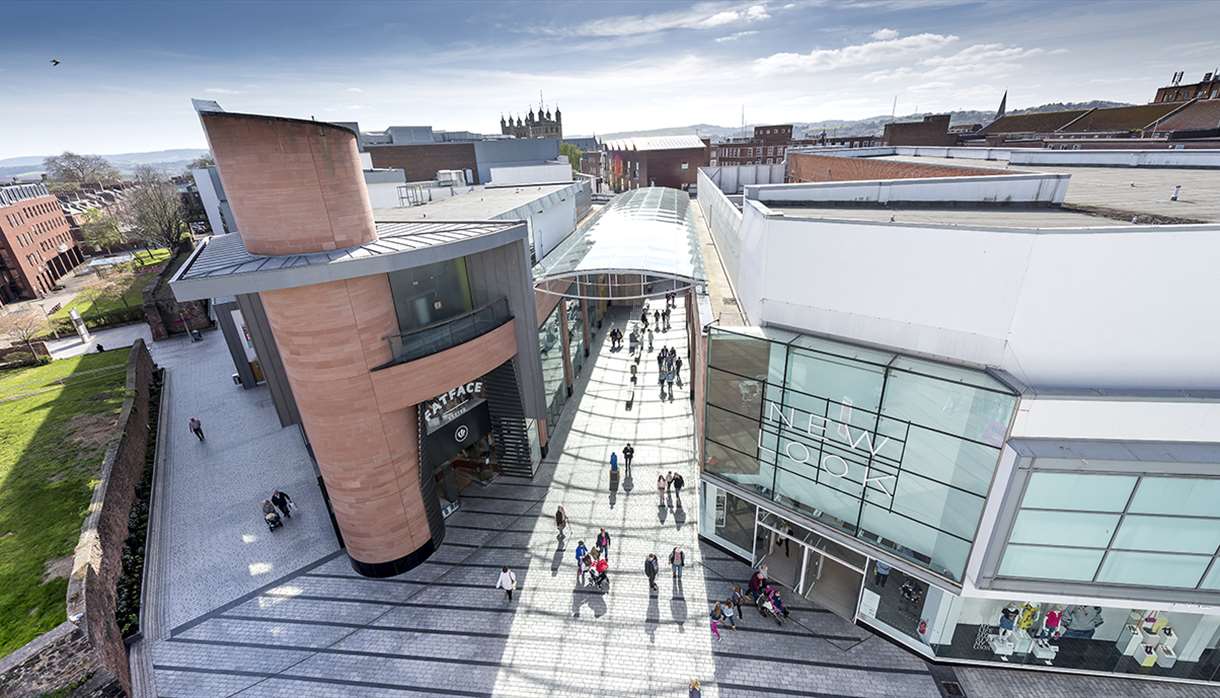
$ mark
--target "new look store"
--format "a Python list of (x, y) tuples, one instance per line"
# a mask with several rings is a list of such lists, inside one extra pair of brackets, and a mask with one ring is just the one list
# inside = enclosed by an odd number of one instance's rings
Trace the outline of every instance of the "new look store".
[[(1032, 580), (1078, 579), (1091, 585), (1164, 585), (1204, 592), (1220, 588), (1220, 511), (1201, 500), (1185, 496), (1188, 489), (1220, 487), (1220, 478), (1173, 483), (1174, 478), (1108, 474), (1098, 481), (1071, 480), (1076, 465), (1046, 462), (1015, 478), (1017, 502), (992, 567), (1003, 582), (985, 590), (967, 584), (967, 569), (1019, 401), (1018, 393), (988, 372), (778, 329), (711, 327), (708, 339), (700, 534), (756, 566), (767, 565), (770, 578), (849, 621), (861, 623), (930, 658), (963, 663), (981, 662), (1210, 681), (1220, 680), (1220, 615), (1179, 611), (1200, 605), (1098, 603), (1098, 596)], [(1192, 516), (1189, 540), (1165, 544), (1167, 517)], [(1188, 509), (1169, 515), (1164, 508), (1174, 499)], [(1158, 598), (1154, 595), (1111, 595), (1116, 598)]]

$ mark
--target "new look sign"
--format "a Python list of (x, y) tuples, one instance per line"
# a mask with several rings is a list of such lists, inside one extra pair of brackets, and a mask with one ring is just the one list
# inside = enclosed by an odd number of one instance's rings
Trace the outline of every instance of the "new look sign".
[[(763, 424), (769, 424), (785, 438), (773, 448), (766, 446), (764, 436), (768, 432), (760, 427), (758, 441), (760, 459), (774, 461), (779, 453), (794, 462), (812, 466), (831, 477), (845, 480), (871, 490), (893, 497), (897, 480), (895, 475), (886, 471), (897, 467), (879, 460), (879, 454), (888, 447), (891, 451), (902, 442), (853, 425), (854, 408), (850, 400), (840, 403), (835, 417), (812, 414), (793, 407), (785, 408), (767, 399)], [(860, 412), (869, 419), (875, 419), (872, 413)], [(803, 440), (790, 438), (795, 431)], [(803, 441), (810, 441), (817, 445), (811, 446)]]

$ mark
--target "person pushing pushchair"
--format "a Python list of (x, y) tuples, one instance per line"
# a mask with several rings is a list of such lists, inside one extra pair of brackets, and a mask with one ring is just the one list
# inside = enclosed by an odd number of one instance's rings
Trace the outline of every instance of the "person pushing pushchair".
[(598, 557), (594, 563), (593, 568), (594, 573), (591, 579), (592, 583), (598, 590), (602, 589), (604, 585), (608, 583), (607, 570), (608, 572), (608, 561), (603, 557)]
[(265, 522), (268, 527), (269, 531), (273, 532), (277, 529), (283, 526), (283, 521), (270, 499), (263, 499), (261, 506)]

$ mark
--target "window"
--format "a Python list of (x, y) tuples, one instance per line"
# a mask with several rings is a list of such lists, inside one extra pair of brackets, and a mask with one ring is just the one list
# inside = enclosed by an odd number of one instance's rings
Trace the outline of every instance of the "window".
[(687, 171), (689, 168), (689, 163), (687, 162), (682, 162), (679, 168), (683, 171)]

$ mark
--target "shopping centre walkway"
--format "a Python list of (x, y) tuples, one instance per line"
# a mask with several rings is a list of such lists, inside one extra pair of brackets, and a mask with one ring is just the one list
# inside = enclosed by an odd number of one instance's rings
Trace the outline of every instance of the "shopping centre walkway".
[[(670, 401), (659, 398), (655, 354), (645, 354), (634, 409), (626, 411), (630, 360), (626, 351), (610, 352), (606, 324), (556, 434), (547, 461), (532, 481), (502, 478), (486, 489), (466, 490), (460, 511), (448, 519), (445, 544), (429, 561), (404, 575), (379, 581), (357, 577), (341, 553), (320, 556), (313, 565), (184, 623), (152, 648), (159, 696), (282, 695), (383, 695), (400, 692), (435, 695), (685, 695), (692, 677), (703, 682), (703, 695), (940, 696), (924, 662), (803, 601), (783, 628), (750, 612), (737, 632), (725, 629), (719, 643), (710, 634), (708, 597), (726, 597), (731, 582), (744, 583), (748, 566), (696, 540), (697, 482), (687, 377)], [(610, 589), (604, 593), (576, 587), (573, 551), (578, 538), (591, 545), (601, 525), (612, 535)], [(659, 506), (655, 480), (661, 470), (681, 472), (687, 483), (682, 499)], [(637, 450), (632, 471), (616, 483), (609, 478), (608, 455), (630, 440)], [(511, 604), (493, 587), (502, 564), (513, 568), (522, 587)], [(676, 544), (688, 551), (683, 585), (674, 587), (665, 559)], [(648, 551), (661, 559), (660, 592), (651, 596), (641, 567)], [(552, 514), (562, 503), (572, 520), (572, 537), (558, 547)], [(655, 338), (655, 349), (668, 344), (685, 354), (685, 330), (677, 325)]]
[[(793, 603), (793, 620), (781, 628), (748, 609), (738, 631), (724, 629), (721, 642), (711, 637), (708, 598), (722, 598), (750, 574), (747, 565), (696, 538), (698, 506), (688, 371), (672, 402), (659, 398), (654, 352), (640, 362), (644, 372), (632, 411), (623, 405), (630, 386), (628, 353), (609, 351), (606, 322), (555, 434), (548, 459), (532, 481), (502, 477), (487, 488), (466, 490), (460, 510), (448, 519), (445, 544), (428, 562), (401, 576), (378, 580), (359, 578), (321, 526), (320, 501), (303, 504), (303, 517), (269, 538), (250, 511), (250, 500), (304, 453), (294, 430), (279, 430), (265, 396), (223, 385), (224, 347), (179, 342), (154, 346), (155, 357), (170, 366), (174, 425), (199, 411), (208, 430), (207, 450), (172, 428), (175, 456), (168, 488), (175, 551), (168, 570), (173, 609), (163, 638), (149, 642), (158, 696), (623, 696), (687, 696), (691, 678), (702, 682), (702, 696), (942, 697), (929, 666), (917, 656), (805, 602)], [(1210, 688), (1022, 672), (957, 668), (967, 696), (1207, 696)], [(610, 585), (607, 593), (576, 587), (573, 552), (577, 539), (591, 546), (601, 525), (612, 534)], [(688, 485), (681, 500), (658, 505), (656, 478), (660, 470), (681, 472)], [(632, 473), (615, 483), (608, 473), (608, 454), (630, 440), (637, 450)], [(675, 587), (664, 558), (676, 544), (689, 551), (683, 585)], [(502, 564), (514, 569), (521, 587), (511, 604), (493, 587)], [(641, 566), (648, 551), (661, 558), (660, 592), (650, 596)], [(552, 513), (562, 503), (572, 520), (572, 537), (558, 547)], [(654, 342), (685, 350), (685, 331), (677, 325)], [(302, 479), (298, 498), (317, 495)]]

